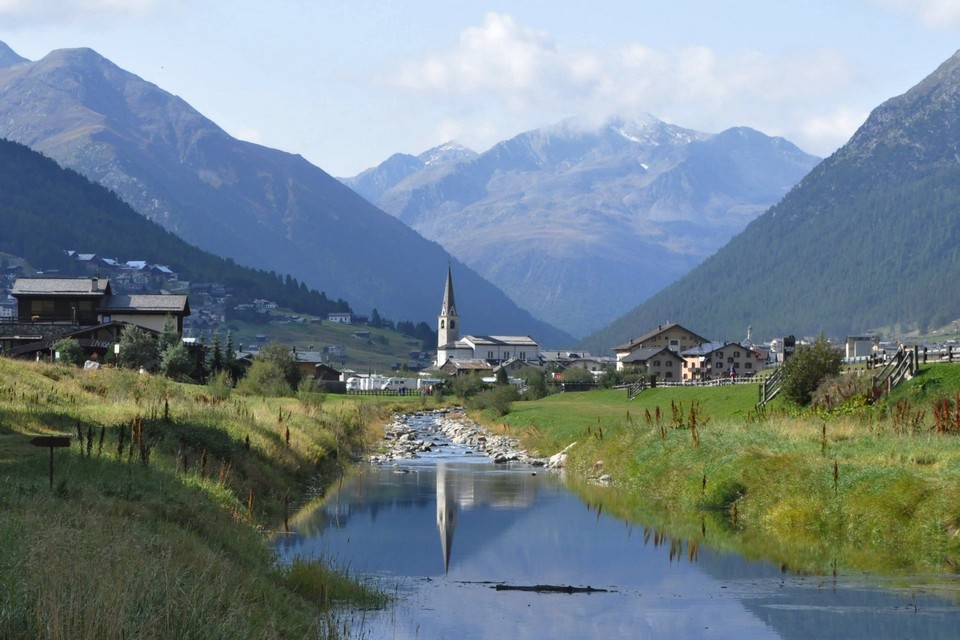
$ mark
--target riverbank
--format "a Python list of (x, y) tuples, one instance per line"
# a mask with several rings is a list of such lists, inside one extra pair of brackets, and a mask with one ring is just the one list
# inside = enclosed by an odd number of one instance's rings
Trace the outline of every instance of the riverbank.
[[(147, 637), (154, 638), (214, 638), (341, 637), (332, 608), (338, 601), (364, 607), (384, 601), (382, 596), (315, 561), (277, 565), (268, 544), (318, 475), (332, 477), (366, 445), (367, 425), (388, 415), (377, 404), (237, 396), (227, 390), (177, 384), (163, 378), (116, 370), (91, 371), (0, 359), (0, 521), (0, 636), (6, 639)], [(54, 450), (52, 489), (49, 474), (50, 451), (29, 445), (33, 436), (69, 435), (69, 447)]]
[[(535, 402), (516, 403), (510, 414), (497, 420), (532, 449), (551, 453), (569, 445), (567, 467), (572, 477), (583, 481), (578, 489), (625, 519), (666, 527), (672, 533), (718, 547), (731, 546), (751, 557), (762, 557), (803, 572), (866, 571), (888, 574), (953, 574), (960, 565), (960, 440), (954, 427), (945, 432), (937, 431), (932, 407), (937, 406), (942, 430), (959, 415), (952, 373), (932, 366), (908, 384), (886, 405), (827, 416), (794, 413), (774, 408), (762, 414), (749, 410), (757, 390), (746, 388), (742, 404), (729, 395), (737, 390), (720, 388), (713, 403), (709, 390), (675, 389), (645, 393), (629, 404), (618, 392), (569, 393)], [(607, 476), (610, 488), (598, 489), (585, 482)]]

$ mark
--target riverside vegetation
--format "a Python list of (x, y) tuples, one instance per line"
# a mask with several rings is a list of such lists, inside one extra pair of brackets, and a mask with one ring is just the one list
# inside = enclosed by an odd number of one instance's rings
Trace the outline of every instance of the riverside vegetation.
[[(927, 366), (886, 400), (870, 406), (853, 394), (844, 402), (826, 403), (830, 408), (801, 409), (778, 399), (764, 411), (756, 411), (756, 385), (650, 389), (626, 403), (624, 391), (610, 390), (559, 394), (533, 402), (515, 402), (505, 417), (476, 411), (475, 416), (500, 430), (519, 434), (533, 454), (548, 455), (576, 443), (568, 452), (567, 469), (582, 497), (627, 520), (642, 522), (677, 539), (686, 539), (692, 550), (704, 544), (778, 562), (794, 570), (823, 574), (840, 571), (868, 571), (888, 575), (949, 574), (960, 571), (960, 366), (943, 364)], [(611, 487), (597, 486), (600, 477), (611, 482)]]
[[(286, 518), (320, 477), (335, 478), (347, 460), (366, 446), (370, 425), (382, 423), (392, 407), (379, 402), (327, 401), (314, 391), (282, 398), (242, 395), (222, 384), (203, 386), (178, 384), (162, 377), (115, 369), (88, 370), (0, 358), (0, 579), (0, 638), (265, 638), (340, 637), (348, 634), (332, 607), (338, 602), (359, 608), (383, 604), (383, 593), (319, 562), (303, 561), (280, 567), (269, 548), (268, 537), (283, 530)], [(55, 473), (52, 491), (48, 479), (49, 451), (28, 445), (30, 435), (71, 434), (71, 447), (54, 451)]]

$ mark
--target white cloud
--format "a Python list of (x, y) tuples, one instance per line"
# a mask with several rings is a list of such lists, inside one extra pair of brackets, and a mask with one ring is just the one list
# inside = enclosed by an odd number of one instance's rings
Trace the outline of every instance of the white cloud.
[(52, 24), (62, 24), (107, 19), (119, 19), (141, 16), (154, 13), (166, 8), (175, 8), (181, 6), (181, 0), (0, 0), (0, 15), (5, 22), (23, 25)]
[(262, 131), (258, 128), (246, 125), (240, 125), (232, 134), (235, 138), (257, 144), (264, 144), (264, 136)]
[(924, 25), (931, 28), (939, 29), (960, 27), (960, 0), (873, 0), (879, 5), (893, 8), (913, 15)]
[[(743, 124), (792, 139), (814, 153), (826, 154), (851, 135), (855, 127), (841, 131), (856, 118), (822, 114), (824, 103), (834, 103), (858, 81), (846, 58), (830, 50), (789, 57), (747, 51), (722, 55), (707, 47), (697, 46), (671, 50), (656, 50), (637, 42), (601, 49), (571, 49), (554, 42), (547, 34), (519, 25), (508, 15), (488, 13), (480, 25), (466, 28), (451, 48), (401, 63), (386, 82), (444, 114), (443, 131), (462, 131), (465, 144), (487, 144), (513, 135), (522, 129), (543, 126), (566, 116), (582, 115), (595, 121), (606, 117), (647, 112), (670, 122), (708, 132)], [(499, 127), (489, 140), (492, 121)]]

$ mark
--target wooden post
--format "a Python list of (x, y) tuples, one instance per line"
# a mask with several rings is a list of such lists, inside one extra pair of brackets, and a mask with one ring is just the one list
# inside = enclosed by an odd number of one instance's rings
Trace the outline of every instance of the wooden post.
[(70, 436), (39, 436), (28, 441), (31, 445), (39, 447), (49, 447), (49, 479), (50, 489), (53, 490), (54, 468), (54, 458), (53, 454), (55, 448), (64, 448), (70, 446)]

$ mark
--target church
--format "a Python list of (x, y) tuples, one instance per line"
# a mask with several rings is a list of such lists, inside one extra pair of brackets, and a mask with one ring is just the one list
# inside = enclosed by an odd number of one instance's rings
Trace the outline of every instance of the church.
[(456, 307), (451, 271), (449, 265), (446, 280), (441, 311), (438, 320), (438, 337), (437, 356), (435, 365), (439, 368), (451, 361), (476, 362), (481, 361), (492, 367), (511, 361), (517, 361), (534, 365), (540, 365), (540, 345), (529, 336), (486, 336), (466, 335), (461, 338), (459, 334), (460, 319)]

